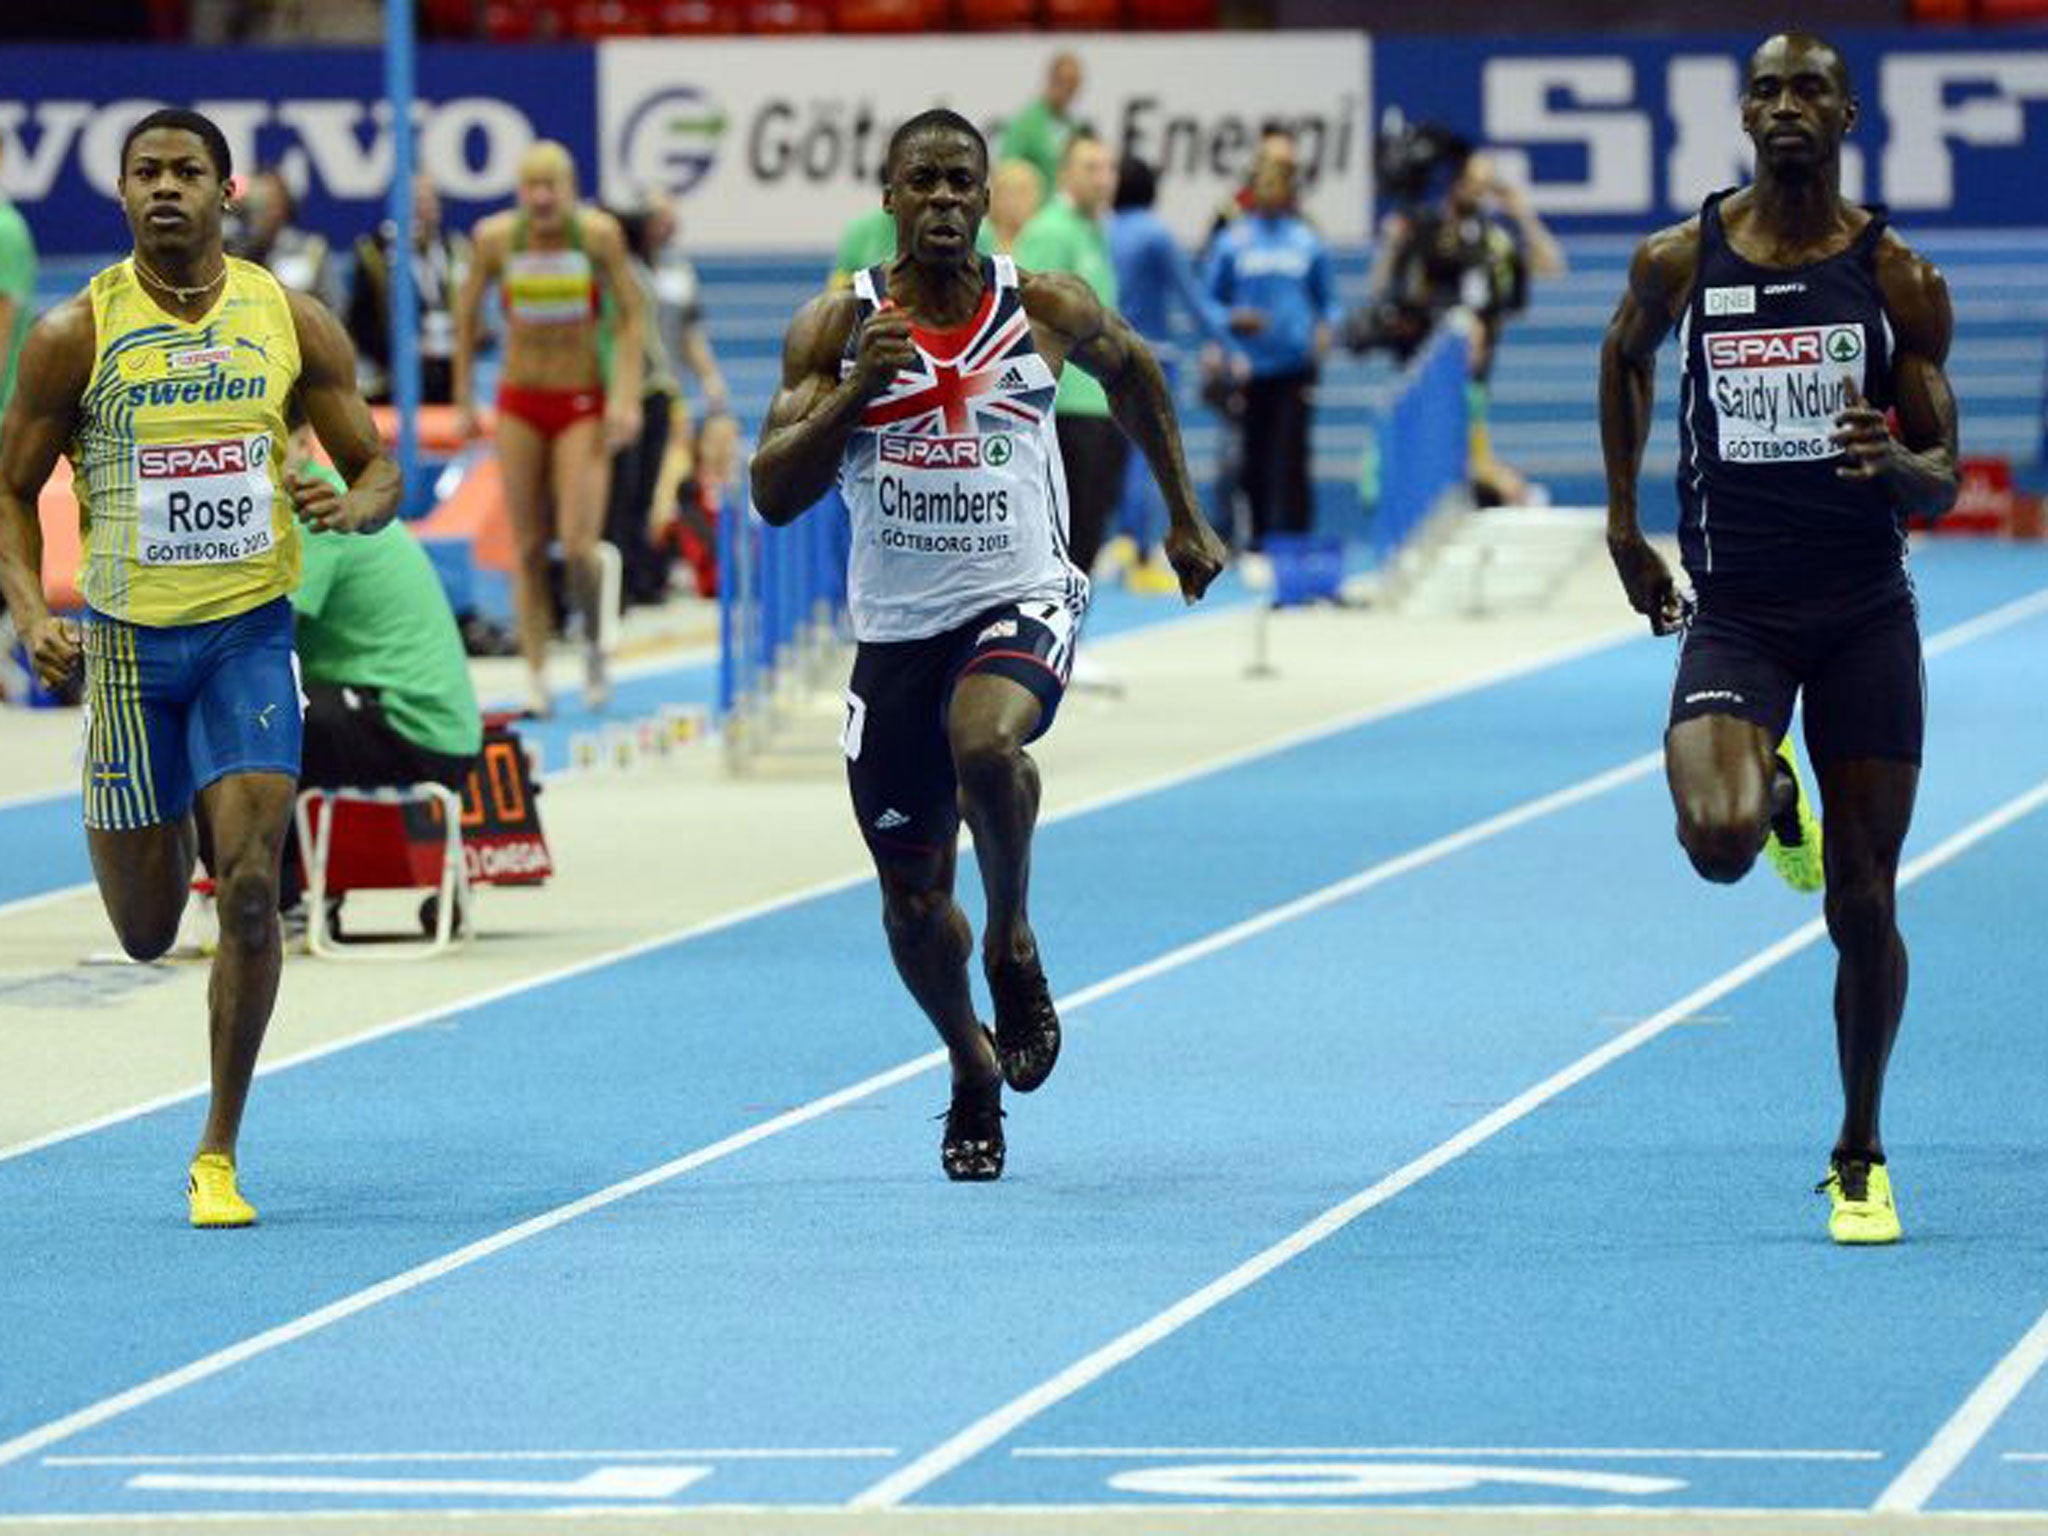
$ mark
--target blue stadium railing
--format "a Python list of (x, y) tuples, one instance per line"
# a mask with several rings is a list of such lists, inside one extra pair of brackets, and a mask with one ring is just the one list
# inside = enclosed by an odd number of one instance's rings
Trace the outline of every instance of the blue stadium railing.
[(819, 684), (826, 661), (844, 641), (848, 512), (835, 490), (787, 526), (770, 526), (749, 508), (719, 538), (720, 665), (717, 707), (729, 754), (737, 764), (770, 744), (784, 713)]
[(1471, 357), (1468, 322), (1442, 324), (1420, 354), (1411, 362), (1376, 427), (1379, 495), (1369, 523), (1374, 563), (1382, 570), (1439, 506), (1462, 496), (1468, 481), (1471, 432), (1468, 393)]

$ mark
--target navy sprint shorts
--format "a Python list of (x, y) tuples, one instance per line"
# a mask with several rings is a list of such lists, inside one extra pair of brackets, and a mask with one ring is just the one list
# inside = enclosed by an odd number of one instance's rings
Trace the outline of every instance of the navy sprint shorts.
[(1075, 613), (1056, 601), (1033, 601), (994, 609), (953, 630), (920, 640), (860, 643), (846, 692), (847, 716), (841, 738), (854, 806), (863, 833), (876, 857), (918, 857), (950, 846), (958, 831), (957, 783), (945, 720), (957, 682), (969, 673), (988, 672), (1009, 678), (1035, 694), (1042, 710), (1031, 740), (1044, 735), (1053, 722), (1071, 670), (1078, 624)]
[(1734, 715), (1760, 726), (1775, 744), (1788, 730), (1796, 697), (1801, 700), (1808, 756), (1817, 766), (1864, 759), (1921, 763), (1927, 691), (1916, 604), (1910, 583), (1902, 578), (1866, 590), (1821, 598), (1763, 600), (1702, 587), (1696, 611), (1682, 638), (1668, 724), (1712, 714)]
[(84, 628), (86, 682), (85, 823), (95, 830), (130, 830), (183, 820), (196, 793), (232, 773), (274, 773), (297, 778), (301, 760), (302, 712), (289, 599), (280, 598), (248, 612), (218, 621), (169, 627), (138, 626), (89, 611)]

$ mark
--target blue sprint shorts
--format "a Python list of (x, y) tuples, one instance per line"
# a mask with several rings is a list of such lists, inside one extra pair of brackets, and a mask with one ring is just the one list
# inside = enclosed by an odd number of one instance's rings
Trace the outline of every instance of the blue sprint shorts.
[(166, 627), (134, 625), (88, 610), (84, 627), (86, 730), (84, 777), (85, 824), (96, 830), (131, 830), (183, 820), (198, 792), (226, 776), (241, 773), (275, 773), (297, 778), (301, 762), (302, 706), (293, 643), (293, 617), (289, 599), (280, 598), (248, 612), (208, 623)]

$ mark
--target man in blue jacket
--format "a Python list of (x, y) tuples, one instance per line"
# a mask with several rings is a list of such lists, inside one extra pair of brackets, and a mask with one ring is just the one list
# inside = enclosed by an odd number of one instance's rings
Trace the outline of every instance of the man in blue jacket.
[(1260, 548), (1267, 533), (1307, 532), (1312, 508), (1309, 480), (1310, 424), (1317, 367), (1330, 342), (1339, 312), (1327, 249), (1313, 227), (1295, 211), (1296, 169), (1289, 161), (1269, 157), (1258, 166), (1252, 184), (1252, 210), (1218, 236), (1208, 270), (1209, 298), (1227, 312), (1235, 343), (1247, 369), (1242, 476), (1252, 524), (1248, 548)]

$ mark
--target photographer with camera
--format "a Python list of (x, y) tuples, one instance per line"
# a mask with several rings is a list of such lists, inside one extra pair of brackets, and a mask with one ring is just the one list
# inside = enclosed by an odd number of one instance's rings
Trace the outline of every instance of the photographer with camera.
[(1529, 490), (1521, 475), (1492, 456), (1486, 434), (1487, 387), (1499, 338), (1508, 317), (1526, 308), (1530, 279), (1563, 273), (1564, 253), (1534, 210), (1524, 190), (1455, 133), (1427, 124), (1384, 133), (1378, 148), (1379, 177), (1397, 206), (1382, 223), (1366, 304), (1346, 318), (1343, 340), (1351, 351), (1388, 350), (1403, 363), (1421, 349), (1451, 309), (1462, 308), (1474, 316), (1470, 397), (1473, 491), (1482, 506), (1523, 500)]

